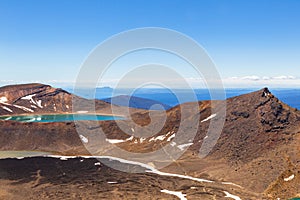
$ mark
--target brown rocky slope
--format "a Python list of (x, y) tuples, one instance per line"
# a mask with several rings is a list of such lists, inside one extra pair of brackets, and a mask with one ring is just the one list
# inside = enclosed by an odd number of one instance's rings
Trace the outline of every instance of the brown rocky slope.
[[(220, 120), (218, 113), (212, 113), (212, 106), (222, 110), (225, 103), (217, 100), (213, 105), (210, 101), (199, 102), (199, 110), (195, 116), (191, 110), (191, 115), (184, 120), (188, 122), (200, 115), (199, 125), (196, 136), (179, 160), (165, 168), (164, 171), (187, 174), (197, 177), (204, 177), (216, 180), (233, 182), (242, 186), (243, 190), (267, 199), (286, 199), (299, 195), (300, 159), (300, 112), (283, 103), (274, 96), (266, 88), (255, 92), (231, 98), (226, 100), (226, 110), (225, 123), (217, 143), (207, 157), (200, 159), (198, 153), (204, 141), (211, 136), (206, 136), (210, 122)], [(86, 137), (93, 141), (94, 134), (102, 127), (108, 139), (124, 141), (114, 145), (133, 152), (150, 152), (172, 142), (173, 134), (177, 132), (181, 116), (180, 109), (183, 108), (189, 112), (189, 108), (194, 107), (190, 104), (184, 104), (166, 111), (167, 117), (165, 125), (157, 134), (142, 140), (137, 136), (142, 130), (144, 135), (151, 134), (151, 127), (157, 125), (165, 112), (151, 111), (152, 120), (149, 116), (149, 111), (141, 110), (134, 110), (131, 116), (135, 123), (126, 120), (119, 122), (133, 132), (134, 137), (129, 136), (127, 131), (121, 130), (114, 121), (89, 122), (83, 123), (81, 128), (86, 131)], [(74, 122), (58, 123), (23, 123), (7, 121), (0, 121), (0, 142), (1, 150), (37, 150), (55, 152), (66, 154), (88, 154), (79, 137)], [(10, 108), (15, 113), (30, 113), (11, 105), (23, 106), (27, 108), (32, 105), (24, 96), (36, 94), (34, 101), (42, 100), (43, 108), (39, 108), (38, 101), (34, 112), (66, 112), (66, 105), (72, 106), (71, 95), (63, 91), (39, 84), (25, 86), (29, 88), (34, 88), (34, 92), (27, 88), (28, 93), (7, 93), (7, 88), (0, 88), (0, 97), (7, 97), (1, 99), (1, 105)], [(110, 109), (110, 105), (99, 101), (99, 110)], [(105, 146), (98, 146), (100, 155), (105, 150)], [(1, 114), (9, 115), (10, 113), (4, 111), (0, 109)], [(176, 135), (176, 137), (184, 137), (184, 135)], [(55, 96), (51, 96), (54, 89)], [(152, 126), (146, 127), (151, 122)], [(192, 123), (190, 128), (195, 128)], [(44, 93), (49, 94), (45, 98)], [(53, 105), (55, 102), (56, 110)]]

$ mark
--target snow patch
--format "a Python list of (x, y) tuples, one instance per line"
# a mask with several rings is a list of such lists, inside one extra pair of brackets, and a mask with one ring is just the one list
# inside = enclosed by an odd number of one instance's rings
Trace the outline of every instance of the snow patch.
[(194, 181), (201, 182), (213, 183), (213, 181), (199, 178), (197, 178), (185, 175), (178, 174), (174, 174), (160, 171), (151, 166), (144, 163), (142, 163), (134, 161), (125, 160), (125, 159), (108, 156), (93, 156), (95, 157), (87, 156), (83, 156), (81, 157), (88, 158), (98, 158), (102, 159), (106, 158), (107, 159), (114, 160), (118, 161), (122, 163), (136, 165), (143, 167), (147, 169), (146, 172), (151, 173), (157, 174), (163, 176), (175, 177), (192, 180)]
[(5, 106), (2, 106), (2, 108), (10, 112), (13, 112), (11, 109)]
[(69, 156), (51, 155), (46, 155), (43, 157), (61, 158), (59, 159), (64, 160), (76, 158), (82, 158), (86, 159), (90, 158), (103, 159), (107, 159), (121, 162), (122, 163), (134, 165), (137, 165), (147, 169), (146, 171), (144, 172), (157, 174), (163, 176), (176, 177), (191, 180), (199, 182), (204, 182), (211, 183), (215, 182), (210, 180), (205, 179), (197, 178), (185, 175), (178, 174), (174, 174), (160, 171), (155, 168), (154, 167), (147, 164), (135, 161), (125, 160), (125, 159), (109, 156)]
[(86, 136), (80, 135), (80, 139), (83, 141), (81, 142), (88, 143), (88, 138), (84, 137)]
[(166, 135), (159, 135), (161, 136), (153, 137), (149, 140), (149, 142), (154, 141), (160, 140), (163, 141), (166, 137)]
[(11, 105), (17, 108), (21, 109), (27, 112), (35, 112), (33, 110), (26, 107), (21, 106), (17, 105)]
[(171, 135), (167, 140), (167, 141), (171, 141), (174, 137), (175, 139), (175, 133)]
[(84, 114), (84, 113), (88, 113), (88, 111), (77, 111), (77, 113)]
[(38, 107), (43, 108), (42, 104), (42, 100), (37, 100), (36, 103)]
[(57, 158), (61, 159), (59, 160), (65, 160), (63, 161), (70, 159), (78, 157), (76, 156), (68, 156), (54, 155), (47, 155), (43, 157)]
[(155, 142), (157, 140), (161, 140), (161, 141), (165, 139), (167, 137), (164, 135), (160, 135), (159, 137), (158, 135), (155, 139)]
[(179, 149), (183, 151), (184, 150), (186, 150), (184, 149), (194, 144), (192, 143), (188, 143), (186, 144), (182, 144), (177, 146)]
[(131, 131), (134, 132), (135, 132), (134, 128), (131, 128)]
[(7, 97), (3, 96), (4, 97), (0, 97), (0, 103), (4, 103), (8, 101)]
[(227, 185), (232, 185), (240, 188), (244, 188), (243, 187), (234, 183), (230, 182), (221, 182), (222, 184)]
[(119, 182), (110, 181), (106, 183), (110, 184), (117, 184)]
[(205, 122), (217, 116), (217, 114), (212, 114), (212, 115), (201, 121), (202, 122), (200, 123)]
[(134, 138), (134, 136), (132, 136), (128, 138), (127, 137), (126, 141), (132, 141)]
[(26, 100), (32, 100), (32, 96), (33, 97), (37, 94), (31, 94), (33, 95), (28, 95), (21, 98), (21, 99)]
[(186, 195), (186, 194), (181, 193), (183, 192), (170, 191), (165, 189), (160, 191), (163, 193), (165, 193), (170, 194), (176, 196), (181, 200), (187, 200)]
[(235, 200), (241, 200), (241, 198), (235, 195), (233, 195), (226, 191), (222, 191), (224, 192), (226, 196), (225, 197), (231, 198)]
[(106, 139), (106, 141), (112, 144), (114, 144), (126, 142), (126, 140), (114, 139)]
[(4, 104), (5, 105), (12, 106), (23, 110), (27, 112), (35, 112), (33, 110), (23, 106), (15, 105), (3, 102), (0, 101), (0, 103)]
[(143, 143), (146, 139), (147, 138), (140, 138), (140, 143)]
[(284, 181), (287, 181), (285, 182), (293, 180), (295, 176), (293, 173), (292, 175), (286, 178), (284, 178)]
[(29, 100), (31, 104), (32, 103), (36, 105), (41, 108), (43, 108), (42, 104), (41, 106), (42, 101), (40, 100), (35, 101), (33, 98), (33, 97), (37, 95), (35, 94), (31, 94), (33, 95), (28, 95), (21, 98), (21, 99), (25, 100)]
[(96, 166), (100, 166), (102, 164), (99, 162), (93, 164)]

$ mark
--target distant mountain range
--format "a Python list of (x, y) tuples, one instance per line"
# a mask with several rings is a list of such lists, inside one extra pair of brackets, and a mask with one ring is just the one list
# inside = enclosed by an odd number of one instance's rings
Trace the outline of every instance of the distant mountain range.
[[(36, 123), (24, 123), (7, 120), (0, 120), (0, 150), (39, 151), (49, 152), (64, 155), (89, 155), (87, 149), (94, 150), (100, 155), (108, 151), (107, 143), (115, 145), (109, 148), (109, 152), (114, 152), (119, 148), (139, 154), (155, 151), (169, 144), (177, 151), (184, 153), (178, 160), (161, 170), (169, 175), (174, 173), (178, 177), (186, 176), (211, 180), (213, 182), (196, 184), (194, 179), (186, 178), (174, 180), (169, 177), (169, 183), (165, 182), (165, 176), (143, 174), (137, 178), (129, 173), (117, 173), (105, 168), (105, 177), (120, 176), (119, 185), (102, 185), (106, 191), (114, 191), (117, 199), (126, 198), (122, 194), (129, 193), (133, 196), (143, 195), (150, 198), (152, 193), (158, 198), (160, 194), (157, 184), (163, 181), (163, 188), (183, 192), (187, 199), (226, 199), (229, 195), (234, 199), (287, 199), (300, 196), (299, 192), (300, 182), (300, 111), (285, 104), (273, 95), (268, 89), (264, 89), (239, 96), (230, 98), (225, 101), (200, 101), (196, 103), (198, 110), (194, 108), (195, 103), (186, 103), (176, 106), (165, 111), (130, 108), (130, 117), (134, 120), (109, 121), (89, 122), (76, 124), (72, 122)], [(0, 89), (0, 115), (7, 115), (41, 113), (62, 113), (73, 112), (72, 105), (72, 100), (80, 102), (83, 110), (89, 110), (91, 101), (71, 94), (63, 90), (40, 84), (6, 86)], [(54, 173), (69, 190), (62, 190), (62, 195), (67, 196), (72, 189), (86, 185), (92, 186), (94, 182), (91, 178), (81, 179), (78, 183), (76, 177), (65, 176), (48, 169), (42, 164), (41, 157), (30, 160), (26, 159), (21, 162), (29, 166), (31, 162), (36, 163), (37, 170), (42, 169), (39, 176), (49, 178)], [(12, 161), (8, 160), (0, 160), (0, 185), (5, 183), (10, 192), (15, 188), (15, 178), (25, 174), (26, 170), (21, 167), (16, 159)], [(210, 127), (210, 122), (216, 123), (221, 120), (225, 121), (221, 134), (211, 152), (204, 159), (198, 156), (200, 149), (206, 141), (213, 139), (214, 135), (207, 135), (208, 130), (212, 130), (216, 127)], [(95, 160), (80, 164), (80, 159), (69, 160), (72, 165), (66, 165), (62, 162), (46, 159), (58, 169), (62, 169), (70, 174), (81, 174), (75, 170), (88, 169), (93, 173), (97, 173), (91, 168)], [(103, 113), (111, 113), (112, 106), (121, 114), (129, 109), (124, 106), (115, 105), (96, 99), (95, 104), (96, 112)], [(143, 99), (133, 97), (132, 102), (133, 106), (140, 108), (143, 101), (149, 107), (153, 101), (149, 102)], [(55, 191), (55, 185), (48, 179), (40, 178), (41, 182), (46, 184), (50, 195)], [(196, 131), (195, 137), (186, 143), (182, 144), (174, 142), (186, 138), (192, 131)], [(100, 129), (104, 131), (106, 136), (106, 142), (99, 144), (97, 136)], [(153, 135), (153, 130), (159, 126), (166, 113), (166, 120), (163, 127)], [(151, 181), (151, 193), (144, 184), (140, 185), (137, 183)], [(78, 126), (84, 135), (84, 141), (78, 134), (77, 130)], [(219, 111), (224, 108), (226, 102), (226, 115), (222, 116)], [(20, 181), (28, 193), (30, 185)], [(128, 102), (129, 96), (115, 98)], [(148, 165), (157, 167), (160, 162), (153, 162)], [(185, 124), (184, 131), (180, 131), (181, 123)], [(39, 188), (45, 188), (39, 185), (33, 187), (40, 192)], [(94, 197), (86, 191), (87, 197)], [(107, 192), (105, 198), (112, 198)], [(182, 120), (183, 110), (186, 112)], [(68, 184), (68, 180), (76, 180)], [(195, 119), (199, 121), (195, 126)], [(103, 180), (109, 180), (99, 176)]]
[(120, 95), (115, 97), (110, 98), (102, 99), (102, 101), (113, 104), (121, 106), (125, 106), (133, 108), (143, 109), (150, 110), (167, 110), (171, 108), (171, 106), (161, 103), (161, 102), (149, 99), (132, 96), (124, 95)]

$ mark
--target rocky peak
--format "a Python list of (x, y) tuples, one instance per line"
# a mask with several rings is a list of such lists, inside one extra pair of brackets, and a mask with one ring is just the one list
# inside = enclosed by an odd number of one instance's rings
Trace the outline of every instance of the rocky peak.
[(262, 91), (262, 97), (267, 97), (271, 95), (272, 95), (268, 88), (266, 88), (268, 87), (264, 88), (258, 92)]
[(15, 114), (40, 112), (67, 112), (71, 110), (72, 99), (72, 95), (68, 93), (68, 92), (58, 88), (54, 88), (49, 85), (47, 85), (36, 83), (32, 83), (30, 84), (26, 84), (5, 86), (0, 88), (0, 115), (6, 115)]
[(294, 109), (290, 107), (282, 102), (271, 93), (268, 88), (263, 88), (263, 89), (247, 94), (236, 97), (231, 98), (227, 100), (227, 111), (230, 115), (228, 121), (235, 120), (241, 117), (246, 118), (250, 118), (254, 120), (259, 120), (259, 124), (264, 127), (268, 131), (274, 131), (282, 128), (293, 122), (297, 121), (299, 113)]
[(3, 101), (6, 101), (6, 103), (13, 103), (26, 96), (31, 95), (43, 94), (51, 92), (51, 93), (55, 92), (58, 93), (58, 92), (63, 90), (59, 89), (53, 88), (49, 85), (47, 85), (36, 83), (32, 83), (30, 84), (13, 85), (5, 86), (0, 88), (0, 96)]

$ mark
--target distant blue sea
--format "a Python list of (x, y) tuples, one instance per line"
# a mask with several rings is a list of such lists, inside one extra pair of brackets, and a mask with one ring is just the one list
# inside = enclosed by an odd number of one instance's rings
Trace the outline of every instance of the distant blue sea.
[[(195, 89), (194, 92), (190, 90), (182, 89), (169, 90), (167, 89), (145, 88), (139, 89), (132, 93), (130, 89), (116, 89), (114, 90), (110, 88), (97, 88), (95, 95), (90, 95), (86, 90), (82, 90), (75, 92), (78, 95), (87, 98), (91, 99), (95, 98), (98, 99), (102, 99), (109, 98), (113, 96), (124, 95), (131, 95), (139, 97), (144, 98), (155, 100), (171, 106), (175, 106), (181, 103), (190, 102), (200, 100), (210, 100), (212, 99), (208, 90), (206, 89)], [(271, 92), (278, 98), (285, 103), (295, 108), (300, 109), (300, 89), (270, 89)], [(225, 89), (225, 95), (227, 96), (217, 95), (221, 92), (216, 91), (217, 96), (214, 99), (220, 100), (226, 98), (228, 98), (252, 92), (259, 89)], [(71, 89), (65, 89), (71, 92), (74, 91)]]

